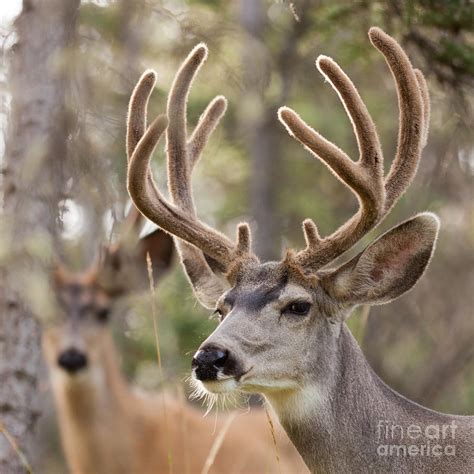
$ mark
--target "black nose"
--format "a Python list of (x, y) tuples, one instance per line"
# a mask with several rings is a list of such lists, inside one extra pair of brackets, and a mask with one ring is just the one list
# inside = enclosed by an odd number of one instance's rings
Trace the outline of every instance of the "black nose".
[(59, 355), (58, 360), (58, 365), (70, 373), (75, 373), (83, 369), (87, 366), (87, 356), (80, 351), (74, 348), (71, 348), (64, 351)]
[(205, 346), (196, 352), (192, 360), (192, 365), (196, 378), (201, 381), (212, 380), (216, 380), (218, 372), (223, 369), (225, 364), (228, 360), (229, 352), (218, 347), (214, 346)]

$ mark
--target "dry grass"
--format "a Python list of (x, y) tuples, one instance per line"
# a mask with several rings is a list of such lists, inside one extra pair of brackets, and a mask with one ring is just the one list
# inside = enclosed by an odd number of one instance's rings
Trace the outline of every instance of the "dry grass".
[(278, 470), (279, 474), (282, 474), (281, 471), (280, 457), (279, 454), (277, 442), (276, 438), (274, 425), (269, 412), (267, 408), (266, 404), (264, 404), (264, 408), (271, 433), (273, 442), (275, 449), (275, 454), (278, 467)]
[[(164, 381), (164, 376), (162, 364), (159, 336), (157, 314), (155, 296), (155, 287), (151, 257), (147, 251), (146, 258), (147, 270), (150, 288), (151, 307), (153, 323), (155, 343), (157, 356), (157, 361), (161, 380)], [(170, 474), (173, 472), (173, 461), (172, 457), (170, 433), (166, 405), (166, 400), (164, 390), (162, 390), (162, 400), (164, 419), (165, 430), (164, 435), (166, 440), (168, 456), (168, 469)]]
[(208, 456), (202, 469), (201, 474), (208, 474), (210, 469), (214, 462), (218, 452), (224, 440), (228, 430), (231, 424), (237, 416), (237, 413), (232, 413), (234, 414), (229, 415), (217, 436), (212, 446)]
[[(188, 433), (188, 428), (187, 419), (184, 415), (185, 405), (186, 401), (186, 397), (182, 385), (178, 385), (177, 389), (179, 400), (180, 398), (182, 414), (181, 419), (181, 425), (180, 427), (184, 446), (189, 446)], [(189, 454), (190, 450), (185, 448), (183, 453), (185, 460), (185, 470), (186, 474), (191, 474), (191, 467)]]

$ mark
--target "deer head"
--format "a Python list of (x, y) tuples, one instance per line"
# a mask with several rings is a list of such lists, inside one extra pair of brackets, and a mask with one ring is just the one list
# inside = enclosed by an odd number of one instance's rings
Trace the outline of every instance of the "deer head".
[[(250, 228), (246, 223), (238, 225), (236, 242), (201, 222), (196, 215), (190, 183), (192, 171), (210, 134), (227, 107), (224, 97), (216, 97), (203, 114), (191, 137), (187, 138), (186, 101), (193, 79), (208, 53), (203, 43), (192, 51), (177, 73), (168, 98), (167, 116), (160, 116), (151, 124), (138, 144), (129, 163), (128, 189), (133, 202), (145, 216), (176, 237), (182, 263), (198, 299), (219, 315), (220, 324), (201, 346), (193, 360), (193, 375), (210, 392), (226, 392), (236, 389), (267, 394), (290, 392), (315, 381), (322, 387), (330, 383), (335, 362), (339, 357), (339, 337), (345, 320), (358, 304), (385, 304), (409, 290), (423, 274), (432, 255), (439, 227), (438, 218), (430, 213), (419, 214), (388, 231), (355, 257), (338, 268), (329, 268), (329, 264), (348, 250), (385, 218), (413, 180), (428, 133), (429, 100), (426, 82), (421, 72), (413, 68), (401, 47), (389, 36), (376, 27), (368, 32), (372, 44), (384, 55), (396, 83), (400, 110), (400, 126), (397, 152), (389, 171), (384, 177), (382, 150), (372, 118), (350, 79), (332, 59), (321, 55), (316, 62), (317, 68), (337, 92), (353, 125), (360, 153), (359, 161), (355, 161), (309, 126), (291, 109), (282, 106), (277, 116), (289, 133), (332, 171), (336, 177), (354, 193), (359, 203), (359, 210), (330, 236), (321, 237), (314, 222), (308, 218), (302, 223), (307, 247), (299, 251), (290, 250), (280, 262), (261, 262), (251, 250)], [(171, 201), (166, 200), (155, 184), (148, 166), (152, 153), (165, 128), (167, 137), (168, 179)], [(154, 75), (148, 71), (139, 82), (138, 89)]]
[[(174, 249), (172, 238), (159, 229), (139, 239), (144, 218), (132, 205), (114, 244), (103, 247), (99, 257), (83, 272), (71, 272), (60, 263), (55, 265), (53, 282), (60, 312), (55, 325), (45, 330), (43, 338), (44, 351), (50, 367), (72, 376), (104, 361), (105, 353), (110, 349), (108, 323), (109, 317), (119, 299), (132, 293), (145, 289), (149, 285), (146, 256), (150, 256), (155, 281), (162, 277), (171, 265)], [(142, 81), (142, 87), (136, 89), (131, 101), (127, 129), (127, 157), (130, 158), (146, 127), (147, 85), (146, 81)]]

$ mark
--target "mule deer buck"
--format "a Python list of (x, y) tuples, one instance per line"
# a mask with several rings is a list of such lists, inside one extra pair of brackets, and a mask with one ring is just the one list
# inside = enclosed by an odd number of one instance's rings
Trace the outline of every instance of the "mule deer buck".
[[(146, 217), (177, 238), (183, 266), (200, 302), (218, 312), (221, 322), (196, 353), (192, 363), (194, 376), (205, 390), (214, 393), (240, 391), (263, 394), (275, 410), (284, 428), (312, 472), (467, 472), (473, 469), (473, 418), (437, 413), (408, 400), (384, 384), (372, 370), (344, 322), (358, 304), (385, 304), (408, 291), (423, 274), (432, 256), (439, 228), (438, 218), (430, 213), (420, 213), (388, 231), (356, 256), (337, 268), (327, 268), (328, 264), (347, 251), (384, 219), (413, 180), (427, 136), (430, 109), (427, 85), (421, 72), (413, 68), (407, 56), (395, 40), (376, 27), (368, 31), (371, 42), (384, 56), (396, 83), (400, 110), (398, 148), (388, 174), (384, 177), (381, 145), (373, 122), (353, 83), (332, 59), (321, 55), (315, 65), (338, 94), (352, 123), (358, 143), (360, 159), (356, 162), (310, 127), (292, 109), (281, 107), (278, 117), (289, 133), (325, 164), (358, 197), (359, 209), (348, 221), (328, 237), (322, 239), (314, 222), (308, 218), (302, 223), (307, 247), (299, 252), (289, 250), (282, 261), (261, 263), (251, 250), (250, 228), (247, 224), (239, 224), (235, 242), (199, 221), (194, 209), (190, 180), (193, 167), (207, 138), (226, 108), (225, 98), (217, 97), (203, 115), (189, 142), (186, 135), (186, 100), (192, 80), (207, 54), (206, 46), (200, 44), (191, 52), (178, 74), (169, 97), (167, 115), (158, 117), (139, 142), (129, 164), (128, 189), (134, 203)], [(161, 135), (167, 127), (168, 183), (172, 202), (167, 201), (155, 185), (149, 167), (151, 155)]]
[[(45, 331), (43, 338), (44, 351), (49, 368), (57, 408), (62, 440), (68, 464), (73, 474), (192, 473), (207, 472), (216, 473), (247, 472), (252, 473), (277, 472), (277, 460), (271, 433), (265, 413), (260, 410), (238, 415), (220, 416), (215, 420), (166, 393), (152, 397), (141, 395), (128, 385), (120, 371), (119, 360), (112, 338), (108, 322), (120, 297), (147, 287), (148, 283), (145, 255), (149, 254), (153, 265), (154, 275), (158, 280), (170, 266), (174, 247), (171, 237), (159, 229), (143, 238), (138, 239), (143, 218), (133, 206), (116, 243), (106, 248), (101, 259), (81, 273), (72, 273), (59, 264), (55, 274), (55, 288), (64, 317)], [(127, 140), (129, 157), (144, 131), (146, 100), (153, 84), (148, 79), (136, 90), (130, 105)], [(304, 463), (282, 430), (278, 435), (281, 468), (288, 472), (305, 472)], [(250, 444), (247, 437), (249, 432), (255, 433), (256, 441)], [(223, 429), (227, 429), (224, 439), (218, 440)]]

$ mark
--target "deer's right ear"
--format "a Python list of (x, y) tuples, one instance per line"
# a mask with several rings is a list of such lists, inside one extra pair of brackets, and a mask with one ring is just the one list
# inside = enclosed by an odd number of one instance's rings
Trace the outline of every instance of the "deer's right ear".
[(323, 277), (321, 283), (328, 293), (337, 301), (347, 305), (368, 304), (381, 304), (389, 302), (411, 289), (423, 274), (432, 256), (439, 228), (439, 219), (432, 213), (422, 213), (400, 224), (384, 234), (361, 253), (333, 272)]

